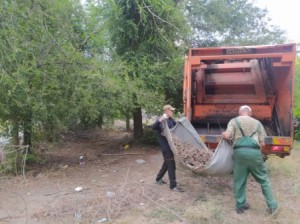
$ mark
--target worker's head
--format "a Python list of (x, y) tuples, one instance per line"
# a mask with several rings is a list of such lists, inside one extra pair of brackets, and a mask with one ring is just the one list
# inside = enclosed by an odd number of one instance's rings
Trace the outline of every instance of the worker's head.
[(252, 112), (252, 110), (248, 105), (244, 105), (240, 107), (239, 111), (239, 115), (242, 116), (251, 116)]
[(169, 117), (173, 117), (173, 113), (175, 110), (175, 108), (170, 105), (165, 105), (163, 108), (164, 114), (165, 112), (168, 116)]

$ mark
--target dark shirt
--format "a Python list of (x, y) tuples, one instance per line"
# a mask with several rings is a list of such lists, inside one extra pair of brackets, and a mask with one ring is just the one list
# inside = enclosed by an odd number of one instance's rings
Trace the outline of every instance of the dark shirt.
[[(162, 123), (158, 120), (152, 125), (152, 129), (156, 131), (157, 133), (158, 139), (159, 145), (160, 143), (161, 150), (163, 153), (168, 152), (172, 152), (169, 145), (167, 140), (165, 136), (161, 135), (162, 131), (163, 131), (163, 127)], [(168, 118), (167, 120), (167, 124), (169, 128), (172, 128), (176, 125), (176, 121), (172, 118)]]

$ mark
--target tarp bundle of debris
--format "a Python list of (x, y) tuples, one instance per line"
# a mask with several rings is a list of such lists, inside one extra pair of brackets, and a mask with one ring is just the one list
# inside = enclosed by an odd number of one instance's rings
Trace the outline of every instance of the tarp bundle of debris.
[(167, 139), (172, 151), (182, 164), (195, 172), (200, 173), (206, 173), (210, 175), (223, 175), (232, 173), (233, 168), (232, 147), (227, 141), (222, 139), (218, 145), (214, 152), (208, 149), (204, 142), (200, 138), (198, 134), (192, 125), (186, 117), (181, 117), (174, 128), (169, 129), (165, 122), (163, 122), (164, 128), (163, 134)]

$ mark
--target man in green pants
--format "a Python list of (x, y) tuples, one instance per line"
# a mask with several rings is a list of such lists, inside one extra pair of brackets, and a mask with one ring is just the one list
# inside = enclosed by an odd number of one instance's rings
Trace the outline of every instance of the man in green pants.
[(250, 172), (260, 185), (268, 207), (267, 212), (271, 214), (275, 213), (277, 211), (278, 205), (272, 194), (272, 191), (266, 168), (263, 160), (260, 148), (264, 145), (264, 140), (266, 133), (261, 123), (257, 120), (251, 117), (251, 108), (246, 105), (239, 108), (239, 116), (231, 120), (228, 124), (227, 129), (223, 134), (223, 138), (229, 140), (233, 140), (234, 158), (233, 178), (234, 184), (234, 192), (236, 203), (236, 210), (239, 215), (249, 208), (251, 207), (246, 201), (246, 186), (247, 178)]

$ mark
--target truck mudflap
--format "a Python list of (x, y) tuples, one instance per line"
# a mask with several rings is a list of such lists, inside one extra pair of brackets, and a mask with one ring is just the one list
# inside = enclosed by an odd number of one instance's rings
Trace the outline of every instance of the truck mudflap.
[[(275, 136), (267, 136), (265, 139), (265, 145), (262, 150), (262, 153), (266, 155), (273, 154), (283, 157), (290, 154), (291, 150), (293, 146), (293, 138), (289, 137)], [(220, 135), (200, 135), (201, 140), (207, 144), (209, 148), (210, 148), (214, 149), (222, 138), (222, 136)]]

